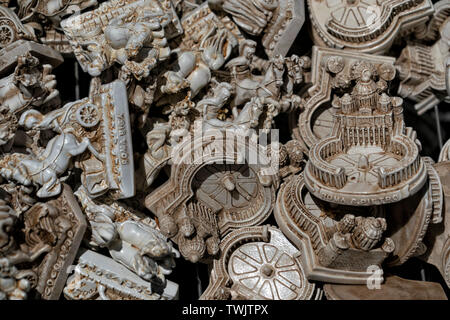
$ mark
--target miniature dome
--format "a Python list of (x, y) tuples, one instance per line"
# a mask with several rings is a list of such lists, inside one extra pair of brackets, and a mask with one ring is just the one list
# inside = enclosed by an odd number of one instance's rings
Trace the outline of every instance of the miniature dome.
[(388, 112), (390, 108), (391, 104), (391, 100), (389, 96), (385, 93), (382, 93), (379, 99), (378, 103), (379, 107), (379, 111), (382, 112)]
[(353, 100), (351, 96), (347, 93), (340, 99), (340, 103), (342, 110), (343, 113), (350, 113), (356, 111), (354, 110), (353, 109)]
[(372, 80), (372, 73), (370, 70), (366, 69), (362, 71), (362, 74), (360, 79), (353, 90), (353, 94), (358, 96), (362, 96), (362, 97), (375, 94), (377, 91), (377, 87), (376, 83)]
[(352, 103), (352, 99), (350, 95), (347, 92), (346, 95), (345, 93), (341, 99), (341, 104), (344, 105), (350, 104)]

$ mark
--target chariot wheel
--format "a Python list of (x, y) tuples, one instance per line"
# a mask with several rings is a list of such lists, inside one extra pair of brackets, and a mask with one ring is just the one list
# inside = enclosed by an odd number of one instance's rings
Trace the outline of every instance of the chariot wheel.
[(9, 25), (8, 20), (4, 19), (0, 20), (0, 47), (4, 47), (13, 42), (14, 42), (16, 37), (14, 29)]
[(76, 118), (79, 124), (84, 127), (89, 128), (96, 126), (99, 123), (100, 119), (100, 113), (97, 106), (93, 104), (89, 103), (83, 105), (79, 108), (78, 109), (76, 113)]
[(266, 299), (285, 300), (290, 300), (295, 299), (302, 294), (306, 286), (310, 285), (306, 280), (304, 274), (299, 265), (292, 256), (282, 250), (274, 245), (261, 242), (249, 243), (243, 245), (231, 255), (228, 270), (230, 277), (234, 283), (239, 283), (256, 294)]

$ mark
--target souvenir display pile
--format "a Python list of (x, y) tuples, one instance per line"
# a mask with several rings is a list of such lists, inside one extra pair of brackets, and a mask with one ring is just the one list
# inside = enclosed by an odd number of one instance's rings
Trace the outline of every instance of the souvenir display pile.
[[(255, 299), (292, 300), (329, 299), (447, 299), (450, 285), (450, 139), (449, 127), (450, 77), (450, 1), (412, 0), (54, 0), (1, 0), (0, 11), (0, 299), (92, 300)], [(425, 119), (437, 120), (424, 130)], [(406, 276), (404, 270), (423, 277)]]

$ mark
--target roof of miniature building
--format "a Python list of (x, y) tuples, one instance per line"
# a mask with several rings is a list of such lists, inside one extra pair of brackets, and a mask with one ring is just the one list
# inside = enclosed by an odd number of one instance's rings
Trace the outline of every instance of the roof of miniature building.
[(352, 94), (359, 96), (365, 96), (375, 94), (377, 91), (377, 87), (376, 83), (372, 79), (372, 72), (367, 69), (362, 72), (362, 73), (361, 77), (355, 86), (352, 92)]

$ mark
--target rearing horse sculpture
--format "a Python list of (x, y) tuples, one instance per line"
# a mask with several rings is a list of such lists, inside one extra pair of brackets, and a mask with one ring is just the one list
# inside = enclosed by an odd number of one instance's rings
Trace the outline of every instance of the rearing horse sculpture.
[(244, 107), (240, 112), (238, 116), (232, 121), (222, 121), (216, 118), (208, 119), (204, 118), (203, 125), (203, 131), (214, 130), (239, 130), (245, 133), (250, 129), (258, 126), (259, 122), (259, 118), (263, 111), (263, 106), (260, 99), (257, 97), (253, 97)]
[(28, 155), (19, 153), (5, 156), (0, 162), (0, 175), (8, 179), (13, 179), (19, 183), (26, 186), (37, 185), (42, 187), (35, 194), (41, 198), (51, 197), (57, 195), (61, 192), (61, 183), (59, 178), (68, 168), (71, 162), (72, 157), (82, 154), (88, 149), (100, 160), (104, 160), (104, 155), (98, 153), (91, 143), (88, 137), (84, 137), (80, 143), (73, 133), (62, 130), (56, 117), (71, 107), (67, 107), (46, 115), (46, 116), (35, 110), (29, 110), (22, 114), (19, 123), (28, 129), (36, 128), (52, 129), (60, 134), (49, 141), (44, 151), (38, 155), (32, 154)]
[(66, 171), (69, 166), (72, 157), (79, 155), (89, 149), (95, 152), (88, 138), (83, 138), (82, 142), (78, 142), (75, 136), (70, 133), (62, 133), (49, 141), (45, 150), (41, 156), (41, 160), (35, 159), (31, 156), (23, 154), (12, 154), (10, 158), (3, 162), (0, 174), (8, 179), (13, 179), (22, 184), (28, 186), (35, 184), (42, 186), (37, 192), (37, 196), (41, 198), (51, 197), (57, 195), (61, 192), (61, 184), (58, 177)]
[[(283, 79), (285, 68), (284, 58), (282, 56), (278, 55), (271, 60), (266, 72), (263, 76), (256, 75), (252, 75), (239, 81), (234, 74), (235, 97), (233, 102), (235, 106), (239, 106), (251, 100), (252, 97), (256, 97), (260, 98), (263, 104), (265, 103), (278, 104), (278, 100), (280, 96), (281, 88), (284, 82)], [(232, 65), (232, 61), (230, 61), (229, 66)]]

